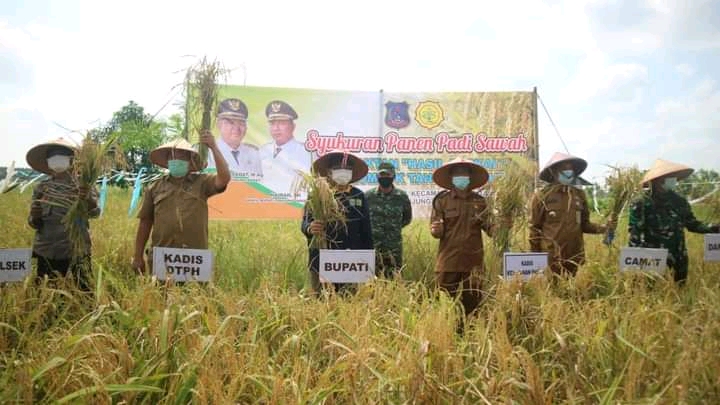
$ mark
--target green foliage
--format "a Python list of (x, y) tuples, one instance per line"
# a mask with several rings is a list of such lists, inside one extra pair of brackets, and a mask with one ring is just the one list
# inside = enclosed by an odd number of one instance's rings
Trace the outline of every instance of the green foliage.
[[(144, 108), (133, 101), (130, 102), (114, 113), (111, 120), (104, 126), (91, 131), (92, 138), (100, 142), (104, 142), (111, 137), (117, 137), (117, 142), (125, 157), (127, 168), (130, 172), (137, 172), (142, 166), (151, 171), (153, 166), (149, 159), (149, 152), (164, 142), (168, 137), (168, 123), (162, 120), (157, 119), (144, 111)], [(178, 129), (177, 122), (180, 118), (176, 117), (171, 122), (173, 132)]]
[[(122, 403), (145, 404), (308, 403), (349, 404), (353, 403), (464, 404), (647, 403), (670, 404), (720, 403), (720, 264), (702, 263), (702, 235), (688, 235), (691, 263), (689, 283), (681, 289), (668, 279), (617, 273), (617, 250), (602, 247), (599, 236), (586, 236), (588, 261), (574, 280), (499, 281), (500, 260), (487, 242), (485, 297), (479, 316), (471, 321), (464, 336), (455, 335), (456, 309), (450, 299), (425, 287), (431, 285), (437, 241), (429, 237), (427, 220), (417, 220), (403, 230), (406, 266), (401, 281), (375, 281), (348, 299), (307, 297), (307, 246), (297, 221), (218, 221), (210, 223), (210, 245), (216, 256), (216, 280), (213, 284), (164, 288), (134, 274), (129, 264), (137, 221), (126, 217), (130, 191), (112, 189), (104, 217), (92, 222), (95, 296), (81, 297), (67, 285), (21, 283), (2, 286), (0, 305), (0, 403)], [(30, 195), (13, 192), (4, 195), (0, 221), (5, 229), (0, 246), (29, 247), (33, 236), (25, 221)], [(618, 244), (626, 244), (626, 234), (619, 232)]]
[(717, 188), (720, 183), (720, 174), (714, 170), (700, 169), (691, 174), (689, 177), (679, 182), (678, 189), (679, 192), (691, 200), (699, 198), (709, 193)]

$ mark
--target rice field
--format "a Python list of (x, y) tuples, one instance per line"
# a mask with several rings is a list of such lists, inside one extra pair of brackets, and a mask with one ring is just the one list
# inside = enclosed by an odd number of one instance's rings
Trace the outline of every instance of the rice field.
[[(414, 221), (404, 232), (406, 270), (401, 281), (377, 281), (363, 287), (355, 297), (313, 299), (307, 294), (306, 243), (297, 221), (261, 222), (211, 222), (209, 244), (216, 254), (216, 276), (214, 284), (164, 288), (134, 274), (130, 266), (137, 220), (128, 217), (130, 190), (111, 190), (104, 216), (92, 222), (95, 296), (86, 298), (60, 286), (36, 285), (31, 281), (0, 286), (0, 403), (177, 404), (355, 404), (553, 404), (560, 403), (583, 404), (720, 404), (720, 265), (702, 263), (702, 235), (689, 235), (690, 279), (682, 289), (667, 280), (617, 273), (617, 247), (626, 243), (625, 220), (621, 215), (615, 249), (601, 244), (602, 235), (586, 235), (588, 263), (573, 280), (499, 281), (500, 263), (494, 244), (486, 239), (486, 295), (481, 311), (461, 337), (454, 332), (457, 316), (453, 302), (430, 289), (437, 242), (430, 237), (426, 220)], [(34, 233), (25, 223), (31, 193), (0, 194), (1, 247), (29, 247)], [(512, 246), (517, 250), (528, 246), (517, 234)], [(717, 217), (717, 209), (706, 212)]]

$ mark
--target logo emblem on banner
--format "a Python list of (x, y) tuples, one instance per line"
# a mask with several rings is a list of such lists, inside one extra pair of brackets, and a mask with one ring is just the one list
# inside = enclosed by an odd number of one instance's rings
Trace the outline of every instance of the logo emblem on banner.
[(385, 104), (386, 108), (386, 113), (384, 123), (389, 127), (396, 129), (400, 129), (404, 128), (408, 126), (410, 122), (410, 118), (408, 110), (410, 105), (406, 102), (393, 102), (389, 101)]
[(443, 110), (441, 106), (438, 102), (428, 101), (424, 101), (419, 103), (415, 111), (415, 121), (421, 126), (427, 129), (432, 129), (440, 125), (445, 119)]

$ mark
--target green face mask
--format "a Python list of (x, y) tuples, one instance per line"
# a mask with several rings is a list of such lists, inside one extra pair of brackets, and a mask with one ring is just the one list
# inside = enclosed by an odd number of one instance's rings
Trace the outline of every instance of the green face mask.
[(187, 175), (189, 168), (189, 162), (184, 160), (179, 160), (176, 159), (168, 161), (168, 169), (171, 176), (176, 177), (183, 177)]

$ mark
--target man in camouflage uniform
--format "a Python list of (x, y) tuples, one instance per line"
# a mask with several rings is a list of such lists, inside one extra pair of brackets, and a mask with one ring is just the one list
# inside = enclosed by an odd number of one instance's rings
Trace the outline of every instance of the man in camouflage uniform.
[(365, 191), (365, 196), (368, 201), (371, 221), (372, 235), (377, 256), (376, 273), (390, 279), (402, 266), (402, 228), (408, 225), (412, 219), (412, 209), (408, 195), (402, 190), (392, 185), (395, 178), (395, 167), (390, 162), (384, 162), (379, 165), (378, 178), (378, 187)]
[(695, 233), (720, 233), (720, 225), (706, 225), (696, 219), (687, 200), (674, 191), (678, 181), (687, 177), (694, 171), (686, 166), (658, 159), (642, 180), (643, 185), (649, 186), (645, 192), (631, 205), (629, 220), (629, 246), (633, 247), (656, 248), (664, 248), (668, 250), (667, 264), (674, 272), (674, 280), (682, 285), (687, 278), (689, 261), (684, 232), (684, 228)]

